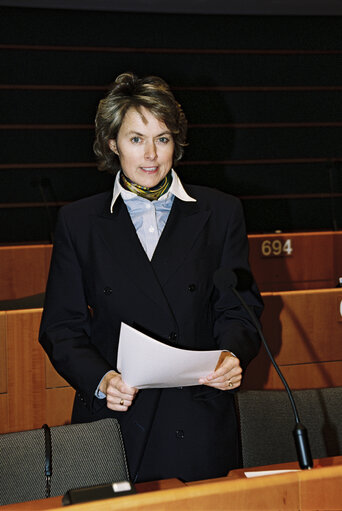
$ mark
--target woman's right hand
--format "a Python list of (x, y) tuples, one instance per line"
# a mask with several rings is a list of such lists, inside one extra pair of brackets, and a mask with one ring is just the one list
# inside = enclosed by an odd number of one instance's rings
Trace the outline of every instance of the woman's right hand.
[(106, 395), (107, 405), (108, 408), (115, 411), (127, 411), (131, 405), (138, 391), (136, 388), (128, 386), (122, 379), (120, 374), (114, 371), (111, 371), (105, 375), (100, 385), (99, 390)]

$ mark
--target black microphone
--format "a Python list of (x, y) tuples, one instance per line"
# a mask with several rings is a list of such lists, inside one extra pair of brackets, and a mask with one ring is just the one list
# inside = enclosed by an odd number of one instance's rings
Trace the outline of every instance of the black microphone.
[(53, 223), (50, 205), (47, 199), (46, 194), (44, 189), (50, 186), (52, 189), (50, 180), (47, 178), (39, 178), (31, 180), (31, 185), (38, 188), (39, 192), (44, 204), (45, 208), (48, 227), (49, 233), (49, 242), (52, 243), (54, 242), (54, 234)]
[(295, 426), (293, 433), (300, 469), (311, 469), (313, 465), (310, 446), (306, 427), (300, 421), (299, 415), (290, 389), (283, 375), (272, 354), (263, 334), (258, 320), (252, 308), (249, 307), (237, 289), (245, 290), (249, 288), (253, 280), (250, 272), (242, 269), (237, 269), (233, 271), (226, 268), (220, 268), (214, 274), (213, 280), (216, 288), (222, 291), (232, 290), (247, 312), (251, 319), (263, 343), (267, 353), (285, 388), (291, 404), (295, 419)]

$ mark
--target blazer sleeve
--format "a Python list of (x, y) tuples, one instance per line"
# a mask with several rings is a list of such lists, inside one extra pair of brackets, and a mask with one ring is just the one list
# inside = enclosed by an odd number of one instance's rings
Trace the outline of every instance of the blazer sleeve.
[[(247, 312), (230, 288), (220, 290), (215, 288), (214, 297), (214, 335), (220, 349), (227, 349), (234, 353), (239, 359), (243, 370), (257, 354), (260, 347), (260, 339), (257, 331)], [(244, 217), (241, 202), (235, 198), (227, 224), (227, 229), (221, 258), (220, 267), (229, 270), (242, 270), (251, 275), (248, 259), (248, 241), (246, 233)], [(263, 303), (256, 284), (252, 277), (248, 288), (240, 292), (248, 306), (252, 308), (257, 318), (261, 316), (263, 308)]]
[(77, 251), (77, 237), (68, 226), (66, 208), (62, 208), (59, 213), (55, 234), (55, 238), (46, 293), (44, 308), (39, 335), (39, 341), (48, 355), (54, 367), (83, 398), (86, 403), (93, 404), (94, 393), (103, 375), (112, 368), (99, 352), (91, 341), (91, 314), (86, 297), (84, 275), (85, 271), (84, 266), (81, 262), (80, 252)]

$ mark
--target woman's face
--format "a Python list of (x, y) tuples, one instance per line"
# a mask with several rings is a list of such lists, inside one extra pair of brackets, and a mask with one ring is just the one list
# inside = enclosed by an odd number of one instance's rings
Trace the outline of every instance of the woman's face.
[(142, 186), (150, 188), (156, 186), (167, 175), (173, 164), (174, 143), (172, 135), (165, 124), (157, 119), (150, 111), (142, 107), (139, 112), (134, 108), (130, 108), (125, 115), (116, 140), (112, 139), (109, 140), (109, 147), (119, 158), (122, 170), (127, 177), (133, 182)]

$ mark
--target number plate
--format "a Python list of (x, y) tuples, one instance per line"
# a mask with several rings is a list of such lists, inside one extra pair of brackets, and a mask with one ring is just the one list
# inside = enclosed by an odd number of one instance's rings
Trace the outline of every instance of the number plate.
[(288, 239), (266, 239), (262, 241), (261, 246), (261, 256), (266, 258), (271, 257), (287, 257), (293, 255), (293, 250), (292, 241), (289, 237)]

